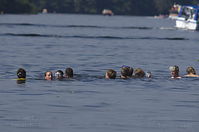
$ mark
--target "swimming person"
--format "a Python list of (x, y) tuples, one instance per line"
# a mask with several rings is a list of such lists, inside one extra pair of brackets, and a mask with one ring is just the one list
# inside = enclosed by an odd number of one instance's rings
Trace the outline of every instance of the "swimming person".
[(116, 71), (112, 70), (114, 69), (110, 69), (106, 71), (108, 72), (105, 73), (105, 78), (108, 79), (115, 79), (117, 74)]
[(63, 71), (59, 70), (58, 69), (55, 73), (55, 79), (62, 80), (64, 78), (64, 74)]
[(146, 75), (144, 75), (148, 78), (152, 78), (152, 73), (150, 72), (146, 72)]
[(145, 77), (145, 72), (140, 68), (136, 68), (138, 69), (135, 69), (134, 73), (134, 77), (137, 78), (141, 78)]
[(119, 76), (123, 79), (127, 79), (132, 77), (133, 72), (133, 68), (128, 66), (123, 65), (121, 69), (121, 76)]
[(181, 78), (179, 75), (179, 67), (175, 65), (174, 66), (170, 66), (169, 69), (171, 73), (171, 78), (178, 79), (176, 78)]
[(23, 80), (27, 79), (26, 78), (26, 72), (23, 68), (19, 68), (17, 71), (17, 75), (18, 79)]
[(22, 84), (20, 83), (25, 83), (26, 79), (26, 73), (25, 69), (21, 68), (20, 67), (17, 71), (17, 75), (18, 79), (17, 78), (17, 83)]
[(51, 71), (47, 71), (46, 73), (45, 71), (45, 80), (53, 80), (53, 75)]
[(193, 67), (189, 67), (186, 69), (187, 75), (186, 73), (185, 77), (199, 77), (199, 75), (196, 75), (196, 72), (194, 68)]
[(73, 78), (74, 73), (73, 75), (73, 69), (69, 67), (70, 68), (66, 68), (65, 71), (65, 78)]

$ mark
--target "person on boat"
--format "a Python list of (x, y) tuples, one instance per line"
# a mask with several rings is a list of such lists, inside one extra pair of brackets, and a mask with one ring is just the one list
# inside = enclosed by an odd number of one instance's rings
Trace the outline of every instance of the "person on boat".
[(45, 80), (53, 80), (53, 73), (51, 71), (47, 71), (46, 73), (45, 71)]
[(20, 67), (17, 71), (17, 75), (18, 79), (17, 78), (17, 83), (22, 84), (20, 83), (25, 83), (26, 79), (26, 73), (25, 69), (21, 68)]
[(73, 78), (74, 74), (73, 73), (73, 69), (69, 67), (70, 68), (66, 68), (65, 71), (65, 78)]
[(105, 75), (105, 78), (108, 79), (115, 79), (117, 74), (116, 71), (112, 70), (114, 69), (111, 69), (107, 70), (107, 71)]
[(171, 73), (171, 78), (176, 79), (181, 78), (179, 75), (179, 67), (175, 65), (174, 66), (170, 66), (169, 69)]
[(186, 69), (187, 75), (186, 73), (185, 77), (199, 77), (199, 75), (196, 75), (196, 72), (194, 68), (193, 67), (189, 67)]
[(123, 65), (121, 69), (121, 76), (119, 76), (123, 79), (127, 79), (132, 77), (133, 72), (133, 68), (128, 66)]
[(57, 70), (55, 73), (55, 79), (62, 80), (64, 78), (64, 74), (62, 70)]
[(145, 77), (145, 72), (140, 68), (136, 68), (138, 69), (135, 69), (134, 73), (134, 77), (137, 78), (141, 78)]

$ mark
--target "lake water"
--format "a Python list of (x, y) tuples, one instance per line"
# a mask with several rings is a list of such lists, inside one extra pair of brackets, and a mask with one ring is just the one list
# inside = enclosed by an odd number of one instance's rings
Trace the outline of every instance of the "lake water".
[[(119, 132), (123, 131), (152, 132), (197, 132), (199, 128), (199, 78), (184, 78), (176, 80), (169, 79), (169, 65), (178, 65), (180, 68), (180, 75), (185, 75), (187, 66), (193, 66), (199, 73), (199, 53), (199, 32), (193, 31), (179, 30), (175, 28), (175, 21), (167, 19), (157, 19), (149, 17), (115, 16), (111, 17), (96, 15), (79, 15), (49, 14), (44, 15), (0, 15), (0, 107), (0, 127), (1, 131), (5, 131), (25, 132), (29, 131), (64, 132)], [(151, 71), (153, 75), (153, 79), (138, 79), (120, 80), (122, 79), (111, 80), (99, 79), (93, 76), (103, 76), (107, 69), (115, 69), (120, 76), (120, 69), (122, 65), (127, 65), (131, 66), (135, 69), (140, 67), (146, 71)], [(66, 67), (73, 67), (75, 74), (81, 75), (81, 78), (72, 80), (62, 81), (47, 81), (40, 79), (43, 75), (45, 71), (65, 70)], [(16, 70), (21, 67), (27, 69), (28, 79), (25, 84), (17, 84), (15, 80), (16, 76)]]

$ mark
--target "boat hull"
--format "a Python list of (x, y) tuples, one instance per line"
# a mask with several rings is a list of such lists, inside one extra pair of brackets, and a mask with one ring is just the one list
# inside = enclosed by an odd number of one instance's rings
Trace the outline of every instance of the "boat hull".
[(178, 17), (176, 20), (176, 27), (178, 28), (192, 30), (198, 30), (199, 28), (199, 22), (195, 20), (191, 19), (187, 19), (186, 21), (186, 19), (182, 17)]

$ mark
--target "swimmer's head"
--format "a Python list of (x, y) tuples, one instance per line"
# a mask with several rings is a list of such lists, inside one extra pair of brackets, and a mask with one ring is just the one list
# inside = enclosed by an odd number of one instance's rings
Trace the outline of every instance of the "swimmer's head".
[(47, 71), (46, 73), (45, 71), (45, 80), (53, 80), (53, 75), (51, 71)]
[(178, 78), (179, 76), (179, 67), (175, 65), (174, 66), (170, 66), (169, 69), (171, 73), (171, 78)]
[(179, 67), (175, 65), (174, 66), (170, 66), (169, 69), (171, 72), (179, 72)]
[(195, 69), (192, 67), (188, 67), (186, 70), (187, 73), (190, 74), (194, 74), (195, 76), (196, 72)]
[(152, 73), (150, 72), (146, 72), (146, 77), (148, 78), (152, 78)]
[(112, 70), (114, 69), (111, 69), (107, 70), (107, 71), (105, 75), (105, 78), (108, 79), (115, 79), (117, 74), (116, 71)]
[(73, 69), (71, 68), (66, 68), (65, 73), (66, 78), (73, 78)]
[(26, 72), (23, 68), (19, 68), (17, 71), (17, 77), (20, 78), (26, 78)]
[(132, 77), (133, 72), (133, 68), (128, 66), (123, 65), (121, 69), (121, 76), (125, 78), (128, 77)]
[(63, 79), (64, 75), (63, 71), (59, 70), (58, 69), (55, 73), (55, 78), (58, 79)]
[(141, 78), (145, 76), (145, 72), (140, 68), (136, 68), (138, 69), (135, 69), (134, 76), (138, 78)]

